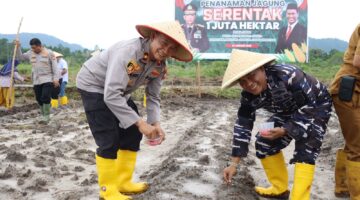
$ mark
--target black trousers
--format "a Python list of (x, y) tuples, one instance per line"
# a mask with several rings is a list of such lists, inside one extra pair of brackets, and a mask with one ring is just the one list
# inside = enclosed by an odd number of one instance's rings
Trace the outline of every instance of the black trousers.
[(51, 98), (51, 94), (54, 87), (53, 83), (52, 82), (49, 82), (38, 85), (34, 85), (33, 89), (34, 89), (36, 100), (41, 107), (44, 104), (50, 104)]
[[(115, 159), (117, 158), (117, 152), (119, 149), (123, 150), (138, 151), (140, 147), (140, 143), (142, 136), (138, 128), (135, 124), (126, 129), (120, 128), (119, 125), (119, 121), (105, 103), (103, 94), (97, 93), (88, 92), (83, 90), (78, 89), (81, 95), (82, 100), (84, 108), (89, 125), (91, 131), (96, 143), (98, 147), (96, 151), (97, 155), (104, 158)], [(130, 98), (127, 103), (138, 114), (138, 110), (136, 105)]]
[(53, 87), (53, 89), (51, 93), (51, 98), (54, 99), (58, 99), (61, 87), (60, 87), (62, 83), (62, 79), (63, 78), (59, 79), (59, 87)]

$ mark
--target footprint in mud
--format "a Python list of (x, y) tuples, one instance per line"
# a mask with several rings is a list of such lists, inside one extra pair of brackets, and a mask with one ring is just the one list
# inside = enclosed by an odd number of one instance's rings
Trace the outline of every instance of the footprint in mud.
[(88, 164), (95, 164), (95, 152), (90, 150), (84, 149), (80, 149), (78, 150), (73, 154), (75, 158), (79, 160), (84, 161)]
[(17, 185), (20, 186), (24, 185), (25, 184), (25, 180), (21, 178), (17, 180)]
[(79, 178), (76, 174), (69, 180), (75, 181), (79, 180)]
[(202, 156), (198, 159), (198, 163), (202, 165), (209, 165), (210, 161), (210, 159), (208, 155), (204, 155)]
[(85, 170), (85, 168), (81, 166), (75, 166), (74, 171), (77, 172), (81, 172)]
[(4, 144), (1, 144), (0, 147), (0, 152), (3, 153), (1, 152), (6, 152), (10, 149)]
[(54, 157), (47, 156), (47, 157), (40, 155), (41, 156), (37, 156), (31, 159), (35, 164), (33, 164), (37, 167), (42, 168), (52, 166), (56, 166), (56, 161)]
[(0, 179), (8, 179), (12, 177), (16, 176), (16, 171), (17, 171), (15, 167), (11, 165), (8, 165), (3, 173), (0, 173)]
[(67, 165), (62, 165), (60, 168), (61, 171), (66, 171), (64, 172), (69, 171), (69, 169)]
[(32, 190), (36, 192), (45, 192), (50, 191), (44, 186), (47, 186), (47, 181), (45, 179), (41, 178), (36, 178), (38, 179), (35, 179), (34, 183), (26, 188), (27, 189)]
[(27, 159), (26, 155), (24, 155), (18, 152), (14, 151), (10, 151), (9, 154), (8, 152), (5, 159), (13, 162), (23, 162), (27, 160)]
[(0, 117), (9, 115), (13, 115), (20, 112), (27, 112), (38, 108), (38, 105), (35, 103), (31, 104), (29, 104), (18, 107), (20, 106), (17, 106), (13, 107), (13, 109), (9, 112), (4, 110), (0, 110)]
[(61, 151), (63, 152), (67, 152), (75, 150), (79, 147), (79, 145), (72, 141), (68, 141), (62, 142), (57, 140), (57, 141), (52, 142), (51, 146), (55, 147), (55, 148), (63, 150)]
[[(28, 195), (26, 194), (28, 193), (24, 191), (22, 192), (20, 191), (16, 188), (14, 188), (8, 185), (3, 185), (5, 186), (0, 187), (0, 194), (11, 194), (11, 200), (16, 199), (24, 199), (24, 196)], [(9, 199), (8, 197), (7, 199)]]
[(59, 200), (73, 200), (90, 199), (96, 199), (94, 198), (86, 198), (88, 195), (93, 193), (93, 191), (87, 188), (82, 187), (81, 190), (62, 191), (62, 190), (57, 191), (53, 196), (54, 199)]
[(63, 152), (59, 149), (57, 150), (45, 150), (40, 153), (40, 154), (45, 156), (56, 157), (65, 158), (65, 156)]

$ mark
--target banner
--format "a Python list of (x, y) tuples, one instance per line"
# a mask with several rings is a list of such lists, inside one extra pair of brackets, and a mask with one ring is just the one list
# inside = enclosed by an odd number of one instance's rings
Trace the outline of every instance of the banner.
[(287, 62), (306, 62), (308, 51), (307, 45), (308, 41), (307, 35), (308, 9), (307, 0), (206, 0), (175, 0), (175, 19), (181, 23), (185, 34), (188, 41), (193, 50), (196, 59), (228, 59), (233, 48), (262, 53), (275, 54), (279, 60)]

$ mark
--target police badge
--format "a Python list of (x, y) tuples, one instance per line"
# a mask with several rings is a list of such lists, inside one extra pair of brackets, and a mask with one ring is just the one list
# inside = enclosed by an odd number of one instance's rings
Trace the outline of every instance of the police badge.
[(133, 60), (131, 60), (127, 65), (127, 74), (129, 75), (135, 73), (133, 72), (137, 72), (141, 71), (141, 68), (137, 62)]

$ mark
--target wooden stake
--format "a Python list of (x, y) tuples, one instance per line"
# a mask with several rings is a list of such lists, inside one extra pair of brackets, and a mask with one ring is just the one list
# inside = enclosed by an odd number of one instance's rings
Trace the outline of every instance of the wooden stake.
[(198, 90), (197, 88), (198, 92), (198, 98), (201, 98), (201, 71), (200, 71), (201, 69), (200, 64), (200, 60), (198, 60), (197, 63), (196, 72), (197, 84)]
[[(18, 46), (16, 42), (13, 53), (11, 69), (10, 86), (9, 95), (7, 97), (7, 101), (9, 101), (9, 97), (10, 99), (12, 95), (13, 83), (14, 72), (15, 64), (15, 59), (17, 51)], [(19, 24), (16, 36), (16, 41), (20, 40), (19, 39), (19, 35), (21, 24), (22, 26), (23, 17), (22, 17)]]

